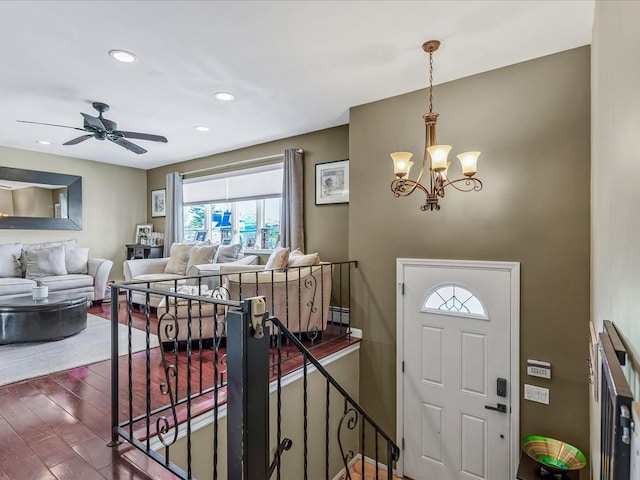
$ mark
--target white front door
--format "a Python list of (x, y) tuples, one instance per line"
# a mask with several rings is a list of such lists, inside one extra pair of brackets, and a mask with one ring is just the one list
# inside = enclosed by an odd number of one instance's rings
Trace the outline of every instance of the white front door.
[(514, 478), (517, 451), (518, 351), (518, 322), (519, 264), (498, 262), (425, 261), (402, 259), (398, 261), (398, 313), (399, 391), (398, 412), (403, 445), (401, 467), (405, 476), (417, 480), (450, 480), (467, 479), (508, 480)]

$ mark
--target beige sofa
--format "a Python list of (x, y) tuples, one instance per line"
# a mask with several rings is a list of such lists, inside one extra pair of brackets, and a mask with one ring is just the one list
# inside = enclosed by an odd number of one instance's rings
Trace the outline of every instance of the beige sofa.
[[(218, 281), (221, 267), (227, 268), (233, 268), (237, 266), (258, 265), (258, 255), (249, 255), (230, 262), (193, 265), (184, 274), (176, 273), (165, 273), (170, 258), (126, 260), (123, 265), (125, 281), (134, 281), (145, 282), (144, 287), (148, 284), (150, 288), (169, 291), (178, 287), (189, 285), (196, 285), (200, 282), (212, 290), (219, 286)], [(132, 302), (141, 305), (146, 303), (146, 294), (138, 292), (132, 292)], [(151, 293), (149, 302), (151, 307), (157, 307), (164, 297)], [(192, 277), (203, 277), (201, 280)]]
[[(322, 263), (318, 265), (274, 270), (265, 270), (263, 265), (242, 265), (222, 264), (217, 267), (214, 282), (222, 285), (212, 290), (203, 282), (198, 286), (178, 285), (178, 293), (231, 300), (241, 300), (256, 296), (264, 296), (268, 312), (276, 317), (294, 333), (305, 333), (313, 340), (327, 328), (332, 284), (332, 264)], [(176, 340), (183, 341), (187, 339), (188, 331), (189, 306), (187, 300), (180, 299), (176, 302), (174, 297), (162, 297), (157, 306), (156, 316), (160, 321), (160, 339), (164, 342)], [(226, 307), (218, 305), (215, 317), (213, 304), (192, 300), (191, 307), (192, 330), (191, 335), (192, 340), (213, 338), (214, 321), (217, 325), (217, 338), (226, 336)], [(165, 330), (166, 325), (171, 325), (170, 330)]]
[[(159, 321), (158, 326), (158, 333), (161, 342), (185, 341), (189, 338), (188, 323), (190, 306), (192, 323), (191, 330), (191, 340), (214, 339), (214, 322), (217, 326), (216, 338), (226, 337), (226, 328), (225, 315), (227, 310), (225, 306), (194, 300), (177, 299), (173, 297), (163, 297), (157, 307), (156, 314)], [(228, 295), (225, 288), (220, 288), (210, 291), (206, 285), (200, 286), (179, 286), (177, 292), (182, 294), (193, 295), (218, 299), (227, 299)]]
[(331, 264), (325, 263), (311, 266), (297, 267), (275, 270), (247, 271), (240, 273), (231, 273), (223, 276), (223, 281), (228, 290), (230, 300), (241, 300), (256, 296), (265, 296), (266, 306), (268, 312), (279, 319), (291, 332), (296, 333), (306, 332), (313, 335), (326, 329), (330, 306), (332, 283), (332, 269)]
[(100, 302), (105, 298), (107, 281), (113, 264), (111, 260), (96, 258), (89, 258), (89, 248), (78, 248), (76, 239), (67, 241), (24, 244), (0, 244), (0, 300), (32, 295), (32, 288), (38, 284), (48, 287), (49, 294), (76, 294), (85, 296), (88, 301)]

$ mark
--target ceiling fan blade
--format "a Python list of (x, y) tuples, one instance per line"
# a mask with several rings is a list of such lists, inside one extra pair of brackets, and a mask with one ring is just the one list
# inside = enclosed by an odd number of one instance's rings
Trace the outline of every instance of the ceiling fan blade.
[(76, 127), (62, 125), (46, 123), (29, 121), (17, 120), (16, 119), (17, 122), (41, 125), (51, 126), (60, 127), (78, 130), (82, 131), (86, 131), (84, 129)]
[(64, 145), (74, 145), (82, 142), (90, 138), (92, 138), (95, 136), (92, 134), (87, 134), (89, 135), (84, 135), (71, 140), (63, 144)]
[(117, 134), (122, 134), (126, 138), (130, 138), (146, 140), (158, 142), (167, 143), (167, 138), (163, 136), (157, 135), (125, 131), (118, 131)]
[(106, 128), (102, 121), (98, 118), (81, 112), (81, 114), (84, 118), (85, 122), (85, 124), (98, 130), (106, 130)]
[(111, 136), (106, 137), (111, 141), (137, 154), (143, 154), (147, 152), (147, 150), (121, 137), (115, 136)]

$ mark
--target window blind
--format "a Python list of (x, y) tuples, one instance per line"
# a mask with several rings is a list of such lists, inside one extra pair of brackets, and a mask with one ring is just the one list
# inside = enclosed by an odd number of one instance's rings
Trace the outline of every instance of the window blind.
[(207, 176), (194, 178), (185, 180), (183, 186), (183, 201), (184, 205), (207, 203), (223, 203), (235, 201), (282, 196), (283, 168), (282, 163), (281, 163)]

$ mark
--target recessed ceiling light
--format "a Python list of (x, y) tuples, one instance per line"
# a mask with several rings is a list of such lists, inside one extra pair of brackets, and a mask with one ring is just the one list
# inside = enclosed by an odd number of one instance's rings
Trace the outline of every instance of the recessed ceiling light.
[(129, 52), (122, 50), (110, 50), (109, 55), (116, 60), (125, 63), (132, 63), (137, 61), (137, 57), (133, 54)]
[(51, 145), (51, 142), (50, 141), (42, 140), (37, 140), (36, 143), (43, 145)]
[(196, 131), (201, 132), (206, 132), (210, 131), (210, 128), (206, 126), (196, 126), (195, 129)]
[(218, 92), (214, 94), (214, 98), (215, 98), (221, 101), (231, 101), (235, 99), (234, 95), (228, 92)]

